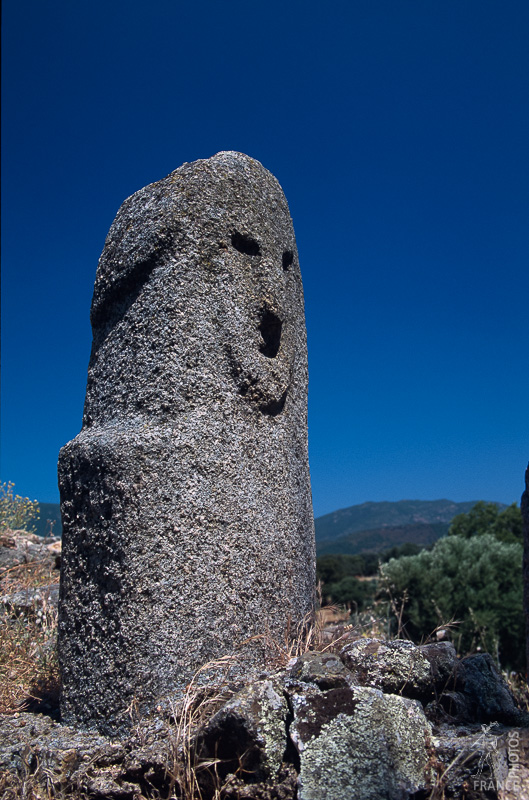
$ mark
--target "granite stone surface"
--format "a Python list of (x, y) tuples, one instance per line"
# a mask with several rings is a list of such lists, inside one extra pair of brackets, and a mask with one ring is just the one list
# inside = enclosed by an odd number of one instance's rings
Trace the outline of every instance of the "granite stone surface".
[(211, 158), (185, 165), (124, 201), (109, 232), (97, 271), (91, 313), (93, 336), (82, 431), (59, 454), (59, 476), (63, 525), (59, 650), (63, 681), (62, 720), (113, 733), (129, 726), (132, 708), (149, 709), (161, 697), (180, 692), (203, 664), (228, 654), (235, 656), (241, 676), (249, 676), (266, 660), (272, 638), (283, 643), (298, 632), (314, 610), (315, 548), (307, 446), (307, 356), (302, 283), (293, 228), (286, 200), (277, 180), (256, 160), (236, 152), (222, 152)]

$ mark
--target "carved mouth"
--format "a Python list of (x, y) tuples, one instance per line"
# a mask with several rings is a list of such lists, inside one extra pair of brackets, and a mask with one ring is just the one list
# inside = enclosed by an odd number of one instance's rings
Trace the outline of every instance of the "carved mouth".
[(261, 312), (259, 328), (262, 338), (262, 342), (259, 348), (261, 353), (269, 358), (275, 358), (279, 350), (281, 341), (282, 323), (280, 319), (275, 313), (265, 307)]

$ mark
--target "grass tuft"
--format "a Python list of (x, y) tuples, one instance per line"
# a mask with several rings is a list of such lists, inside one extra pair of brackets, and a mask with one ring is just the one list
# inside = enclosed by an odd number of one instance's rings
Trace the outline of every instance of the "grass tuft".
[[(46, 601), (44, 593), (35, 598), (35, 590), (59, 584), (58, 572), (48, 563), (30, 562), (3, 570), (0, 575), (0, 714), (11, 714), (26, 710), (42, 710), (42, 705), (57, 706), (60, 683), (57, 655), (57, 609)], [(14, 596), (18, 598), (17, 603), (8, 600)]]

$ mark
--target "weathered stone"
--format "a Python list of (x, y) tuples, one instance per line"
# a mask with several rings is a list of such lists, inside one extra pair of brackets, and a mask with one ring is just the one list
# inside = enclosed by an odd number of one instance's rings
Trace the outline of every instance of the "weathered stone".
[(40, 537), (33, 533), (27, 531), (5, 529), (0, 534), (0, 578), (3, 577), (3, 572), (20, 565), (38, 562), (52, 569), (60, 555), (61, 542), (56, 536)]
[(222, 800), (297, 800), (297, 773), (292, 765), (284, 763), (281, 768), (276, 780), (272, 783), (260, 782), (249, 785), (235, 775), (228, 776), (222, 788), (221, 796)]
[(468, 704), (468, 718), (472, 721), (485, 723), (493, 721), (502, 723), (506, 725), (529, 725), (529, 714), (520, 710), (516, 705), (507, 684), (498, 670), (490, 654), (484, 653), (467, 657), (459, 662), (456, 674), (456, 688), (464, 694)]
[(0, 603), (11, 613), (17, 616), (24, 614), (31, 615), (38, 613), (38, 609), (56, 609), (58, 605), (59, 591), (59, 584), (51, 584), (46, 586), (42, 586), (38, 588), (30, 588), (12, 593), (5, 594), (0, 597)]
[(315, 690), (290, 696), (295, 718), (289, 730), (300, 756), (299, 800), (342, 800), (349, 797), (356, 797), (365, 800), (403, 800), (411, 794), (427, 788), (431, 781), (430, 757), (431, 729), (420, 704), (416, 701), (394, 695), (384, 695), (379, 690), (365, 687), (331, 689), (325, 692)]
[(322, 690), (326, 690), (334, 688), (347, 687), (354, 683), (353, 675), (336, 654), (330, 653), (308, 652), (303, 655), (293, 659), (288, 668), (288, 676), (295, 681), (313, 683)]
[[(0, 796), (10, 800), (20, 797), (79, 796), (94, 800), (191, 796), (198, 783), (203, 799), (290, 800), (348, 798), (421, 798), (446, 795), (457, 800), (482, 800), (483, 796), (505, 800), (523, 800), (529, 791), (529, 730), (492, 723), (444, 721), (434, 726), (430, 749), (430, 731), (418, 702), (369, 688), (342, 685), (322, 691), (315, 684), (332, 685), (341, 674), (338, 663), (322, 658), (328, 654), (311, 654), (289, 668), (245, 687), (208, 719), (218, 705), (214, 687), (201, 688), (194, 700), (188, 695), (182, 705), (189, 713), (183, 721), (177, 706), (168, 714), (137, 720), (129, 736), (116, 742), (97, 733), (58, 724), (40, 714), (22, 713), (0, 718)], [(430, 785), (430, 764), (435, 772), (433, 794)], [(458, 696), (470, 707), (470, 700), (460, 691)]]
[(458, 662), (457, 654), (452, 643), (448, 641), (439, 641), (437, 642), (418, 646), (419, 653), (426, 658), (430, 666), (430, 680), (433, 692), (437, 693), (444, 690), (447, 686), (453, 685), (454, 677)]
[(529, 674), (529, 465), (525, 474), (525, 484), (526, 488), (521, 499), (521, 509), (523, 521), (524, 541), (523, 569), (524, 583), (524, 608), (526, 636), (526, 663), (528, 666), (528, 676)]
[(110, 230), (98, 267), (92, 306), (93, 339), (82, 432), (61, 450), (59, 465), (63, 535), (59, 643), (63, 682), (63, 718), (110, 731), (127, 727), (130, 704), (149, 709), (159, 696), (180, 691), (200, 666), (227, 653), (238, 653), (241, 675), (249, 675), (266, 657), (267, 641), (295, 635), (314, 610), (314, 538), (307, 451), (307, 361), (302, 286), (294, 234), (286, 200), (276, 179), (252, 158), (226, 151), (206, 160), (184, 165), (166, 178), (139, 191), (124, 202)]
[(443, 725), (435, 733), (433, 740), (440, 775), (437, 785), (438, 796), (461, 798), (465, 800), (482, 800), (489, 797), (501, 800), (529, 800), (529, 744), (529, 733), (527, 729), (507, 728), (497, 724), (479, 725), (475, 724), (462, 726)]
[(225, 704), (211, 719), (200, 733), (196, 746), (197, 754), (201, 760), (221, 759), (216, 771), (222, 778), (237, 771), (244, 773), (245, 781), (255, 782), (273, 779), (278, 775), (287, 747), (286, 722), (288, 714), (288, 708), (286, 700), (278, 686), (274, 686), (272, 680), (254, 682), (246, 687)]
[(112, 741), (92, 731), (80, 730), (59, 724), (40, 714), (21, 713), (11, 717), (0, 717), (0, 795), (7, 798), (30, 797), (81, 797), (94, 800), (166, 797), (173, 796), (172, 788), (175, 783), (180, 786), (183, 768), (175, 768), (177, 753), (176, 732), (163, 723), (140, 729), (136, 735), (123, 742)]
[(457, 665), (457, 656), (453, 645), (448, 642), (419, 646), (404, 640), (360, 639), (343, 647), (341, 654), (342, 659), (352, 673), (355, 683), (380, 689), (385, 692), (399, 694), (426, 702), (447, 687)]
[[(124, 748), (107, 740), (95, 733), (79, 732), (54, 722), (48, 717), (21, 712), (14, 717), (0, 717), (0, 771), (11, 775), (12, 780), (6, 785), (15, 787), (26, 784), (35, 788), (39, 786), (50, 786), (59, 788), (67, 783), (77, 789), (86, 787), (95, 768), (121, 762), (126, 752)], [(119, 788), (114, 780), (106, 780), (109, 796), (120, 797), (109, 793)], [(35, 792), (35, 796), (44, 796)]]
[[(14, 717), (0, 717), (0, 795), (3, 799), (69, 797), (91, 800), (131, 800), (197, 796), (196, 783), (204, 773), (185, 749), (186, 742), (179, 738), (177, 729), (161, 722), (150, 727), (140, 727), (127, 739), (112, 741), (92, 731), (81, 730), (58, 724), (41, 715), (22, 713)], [(242, 770), (203, 789), (201, 796), (204, 800), (216, 798), (254, 798), (258, 800), (293, 800), (296, 796), (297, 773), (291, 764), (283, 764), (271, 782), (247, 783), (251, 777)]]

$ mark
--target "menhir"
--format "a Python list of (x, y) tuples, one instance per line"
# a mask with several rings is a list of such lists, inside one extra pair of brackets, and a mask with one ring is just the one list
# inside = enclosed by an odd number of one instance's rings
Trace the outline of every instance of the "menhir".
[(307, 448), (307, 358), (302, 285), (294, 234), (286, 199), (276, 179), (259, 162), (236, 152), (222, 152), (209, 159), (186, 164), (162, 180), (141, 190), (124, 202), (110, 230), (98, 267), (91, 313), (93, 337), (82, 431), (60, 452), (59, 473), (63, 530), (59, 647), (63, 684), (62, 719), (112, 733), (127, 728), (134, 708), (148, 711), (163, 697), (176, 696), (205, 662), (234, 654), (240, 675), (246, 677), (263, 665), (272, 642), (295, 636), (314, 611), (314, 536)]

